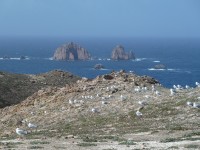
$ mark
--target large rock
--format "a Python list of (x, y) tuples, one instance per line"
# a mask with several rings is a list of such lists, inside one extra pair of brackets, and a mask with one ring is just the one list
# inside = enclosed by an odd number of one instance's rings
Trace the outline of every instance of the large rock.
[(54, 54), (53, 59), (56, 60), (86, 60), (90, 59), (90, 55), (87, 51), (87, 50), (83, 48), (79, 45), (76, 44), (72, 42), (71, 43), (65, 44), (57, 48)]
[(166, 69), (168, 68), (164, 65), (162, 64), (158, 64), (154, 66), (154, 69)]
[(112, 52), (111, 59), (116, 60), (124, 60), (135, 59), (134, 53), (131, 51), (128, 53), (126, 53), (123, 46), (119, 45), (117, 45), (113, 50)]

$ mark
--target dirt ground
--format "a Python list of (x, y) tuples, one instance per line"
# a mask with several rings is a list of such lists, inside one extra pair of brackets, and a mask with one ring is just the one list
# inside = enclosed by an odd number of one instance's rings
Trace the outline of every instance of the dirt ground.
[(192, 138), (188, 139), (180, 138), (186, 135), (191, 133), (195, 133), (192, 131), (185, 131), (170, 133), (167, 131), (159, 131), (157, 132), (145, 132), (134, 134), (126, 134), (121, 136), (120, 138), (122, 138), (126, 140), (126, 142), (119, 141), (112, 139), (107, 139), (99, 141), (91, 142), (85, 142), (79, 137), (70, 136), (68, 137), (52, 138), (32, 139), (26, 139), (26, 137), (23, 139), (1, 140), (0, 143), (0, 149), (13, 149), (17, 150), (38, 149), (57, 150), (61, 149), (74, 150), (125, 150), (148, 149), (162, 150), (167, 149), (182, 149), (180, 150), (189, 149), (199, 149), (200, 147), (200, 137), (196, 136)]

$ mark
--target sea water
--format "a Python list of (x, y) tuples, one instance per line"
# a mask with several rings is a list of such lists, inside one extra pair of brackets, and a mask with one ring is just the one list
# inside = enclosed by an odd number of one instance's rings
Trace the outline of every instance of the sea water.
[[(5, 71), (14, 73), (31, 74), (37, 74), (47, 72), (53, 70), (58, 69), (70, 72), (81, 77), (94, 78), (98, 75), (107, 74), (114, 70), (118, 71), (122, 69), (128, 72), (132, 72), (141, 75), (147, 75), (159, 80), (162, 85), (166, 87), (172, 87), (173, 84), (179, 84), (183, 86), (188, 85), (194, 87), (196, 81), (200, 82), (200, 39), (196, 38), (81, 38), (10, 38), (0, 38), (0, 71)], [(51, 59), (56, 48), (65, 43), (71, 42), (72, 41), (85, 48), (90, 52), (94, 59), (86, 61), (55, 61)], [(112, 49), (119, 44), (123, 45), (126, 51), (133, 50), (135, 54), (136, 58), (135, 60), (119, 61), (110, 60)], [(168, 69), (154, 69), (155, 64), (164, 64)], [(106, 69), (98, 70), (94, 69), (95, 64), (101, 63)], [(20, 60), (20, 56), (27, 56), (26, 60)], [(6, 56), (10, 57), (10, 59), (2, 59)]]

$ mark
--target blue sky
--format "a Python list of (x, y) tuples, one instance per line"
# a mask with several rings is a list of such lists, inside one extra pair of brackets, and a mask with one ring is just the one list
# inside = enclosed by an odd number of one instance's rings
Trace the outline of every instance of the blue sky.
[(200, 37), (200, 0), (0, 0), (0, 36), (17, 36), (21, 37), (25, 36), (64, 37)]

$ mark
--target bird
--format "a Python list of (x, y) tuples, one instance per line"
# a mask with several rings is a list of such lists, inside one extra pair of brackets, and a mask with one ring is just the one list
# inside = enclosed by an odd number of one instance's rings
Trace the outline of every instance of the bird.
[(160, 94), (160, 92), (156, 90), (155, 93), (158, 97)]
[(23, 136), (27, 134), (28, 134), (28, 132), (22, 129), (18, 128), (16, 128), (16, 132), (19, 136)]
[(99, 111), (95, 108), (91, 108), (93, 109), (91, 110), (93, 113), (97, 113)]
[(104, 101), (102, 101), (102, 104), (108, 104), (108, 102)]
[(175, 92), (174, 89), (171, 88), (170, 91), (170, 96), (173, 96)]
[(189, 102), (188, 100), (187, 105), (189, 106), (193, 106), (193, 102)]
[(156, 86), (152, 85), (152, 92), (155, 92), (155, 87)]
[(37, 128), (37, 125), (34, 124), (29, 122), (28, 125), (29, 128)]
[(139, 86), (135, 88), (134, 91), (136, 92), (140, 92), (141, 90)]
[(147, 91), (147, 87), (142, 87), (142, 91)]
[(145, 101), (140, 101), (137, 103), (143, 106), (147, 105), (149, 104)]
[(182, 90), (183, 89), (181, 85), (177, 85), (177, 89), (180, 90)]
[(148, 99), (149, 98), (151, 97), (148, 95), (143, 96)]
[(74, 101), (70, 99), (69, 102), (69, 104), (73, 104), (74, 102)]
[(188, 89), (191, 87), (187, 85), (186, 84), (185, 88)]
[(122, 95), (120, 97), (121, 102), (122, 101), (126, 100), (126, 97)]
[(140, 117), (143, 115), (138, 109), (136, 112), (136, 114), (139, 118)]
[(198, 87), (200, 87), (200, 83), (199, 82), (195, 82), (195, 85)]
[(172, 86), (174, 87), (172, 88), (177, 89), (177, 86), (175, 85)]
[(193, 104), (194, 109), (195, 108), (200, 108), (200, 104), (199, 104), (195, 102)]

